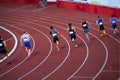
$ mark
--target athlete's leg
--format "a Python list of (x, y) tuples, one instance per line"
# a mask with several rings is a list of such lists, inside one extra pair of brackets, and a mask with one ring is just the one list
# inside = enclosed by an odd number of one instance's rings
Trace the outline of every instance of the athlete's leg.
[(87, 32), (86, 37), (87, 39), (90, 44), (90, 41), (89, 34)]
[(57, 45), (55, 45), (59, 52), (60, 50), (59, 45), (59, 41), (55, 41), (57, 42), (55, 44)]
[(31, 45), (29, 40), (27, 44), (27, 49), (26, 49), (28, 54), (27, 57), (28, 58), (30, 58), (31, 52)]

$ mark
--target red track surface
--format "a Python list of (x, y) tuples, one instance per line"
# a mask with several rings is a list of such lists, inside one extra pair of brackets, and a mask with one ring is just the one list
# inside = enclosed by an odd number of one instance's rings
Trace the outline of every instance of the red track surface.
[[(64, 9), (55, 8), (54, 6), (50, 6), (46, 8), (38, 8), (38, 5), (25, 5), (5, 4), (1, 3), (0, 6), (0, 26), (1, 26), (8, 29), (14, 33), (17, 37), (19, 41), (19, 39), (22, 33), (22, 30), (26, 30), (31, 34), (32, 38), (31, 42), (33, 47), (32, 48), (32, 54), (30, 58), (31, 59), (26, 60), (27, 53), (25, 53), (24, 47), (22, 47), (19, 42), (16, 50), (15, 51), (12, 56), (10, 56), (7, 60), (0, 64), (0, 80), (117, 80), (120, 75), (120, 34), (113, 34), (110, 23), (108, 22), (110, 18), (100, 15), (103, 19), (105, 23), (106, 29), (106, 33), (107, 31), (108, 35), (101, 37), (100, 36), (98, 29), (95, 24), (96, 18), (97, 20), (97, 15), (94, 14), (77, 11), (73, 11)], [(60, 43), (61, 51), (58, 53), (54, 45), (53, 44), (51, 37), (49, 34), (49, 25), (53, 25), (55, 29), (59, 30), (62, 35), (63, 35), (60, 39)], [(77, 48), (74, 47), (71, 42), (68, 33), (66, 32), (67, 26), (67, 24), (70, 22), (76, 27), (77, 31), (77, 36), (79, 47)], [(84, 18), (91, 22), (90, 31), (91, 42), (90, 44), (88, 43), (81, 27), (81, 19)], [(5, 39), (7, 39), (11, 38), (11, 35), (2, 30), (0, 30), (0, 35), (1, 33), (5, 35)], [(13, 46), (9, 44), (14, 44), (14, 40), (12, 42), (8, 40), (9, 46), (6, 48), (10, 50), (14, 47)], [(120, 32), (120, 23), (118, 23), (118, 29)], [(9, 65), (7, 64), (8, 60), (9, 61), (13, 62)]]

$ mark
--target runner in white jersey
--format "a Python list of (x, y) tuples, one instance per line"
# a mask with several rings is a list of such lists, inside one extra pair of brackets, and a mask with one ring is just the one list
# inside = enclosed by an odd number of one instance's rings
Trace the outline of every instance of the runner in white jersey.
[[(31, 48), (30, 39), (30, 35), (25, 31), (23, 31), (23, 35), (21, 36), (20, 41), (22, 45), (24, 44), (26, 52), (28, 53), (27, 59), (28, 57), (29, 59), (31, 52)], [(22, 43), (23, 43), (23, 44), (22, 44)]]

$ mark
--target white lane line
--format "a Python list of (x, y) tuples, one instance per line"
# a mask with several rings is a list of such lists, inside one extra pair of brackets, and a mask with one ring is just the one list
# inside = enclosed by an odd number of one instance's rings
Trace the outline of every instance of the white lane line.
[[(2, 29), (3, 29), (12, 35), (15, 41), (14, 47), (13, 48), (8, 54), (8, 56), (11, 56), (14, 52), (17, 47), (18, 43), (18, 40), (14, 33), (13, 33), (9, 30), (1, 26), (0, 27)], [(0, 60), (0, 64), (1, 63), (8, 58), (6, 57), (4, 57), (4, 58)]]
[(8, 39), (4, 41), (6, 41), (6, 42), (15, 38), (12, 37)]
[(84, 77), (79, 76), (75, 76), (72, 78), (81, 79), (92, 79), (94, 77), (86, 77), (88, 76)]
[(120, 71), (110, 70), (103, 70), (103, 72), (115, 72), (120, 73)]
[[(8, 73), (13, 70), (19, 66), (27, 60), (27, 58), (26, 58), (23, 60), (15, 66), (7, 71), (1, 74), (0, 73), (0, 77)], [(23, 32), (23, 30), (12, 25), (7, 23), (1, 22), (0, 23), (3, 23), (10, 26), (15, 28), (19, 30), (22, 30)], [(33, 43), (33, 47), (31, 53), (32, 53), (35, 47), (35, 42), (32, 36)]]

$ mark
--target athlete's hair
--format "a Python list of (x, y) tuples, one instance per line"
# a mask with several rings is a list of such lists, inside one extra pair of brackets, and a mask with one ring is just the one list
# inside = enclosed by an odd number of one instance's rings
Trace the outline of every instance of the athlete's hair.
[(27, 31), (23, 30), (23, 34), (27, 33), (25, 32)]
[(71, 26), (73, 24), (69, 23), (68, 22), (68, 26)]
[(86, 21), (83, 17), (82, 19), (82, 22)]
[(114, 17), (113, 13), (111, 16), (112, 17)]
[(100, 16), (97, 17), (100, 18)]
[(0, 36), (0, 40), (3, 40), (2, 36)]
[(50, 26), (50, 29), (53, 29), (53, 26)]
[(70, 23), (68, 23), (69, 29), (72, 29), (72, 24)]

